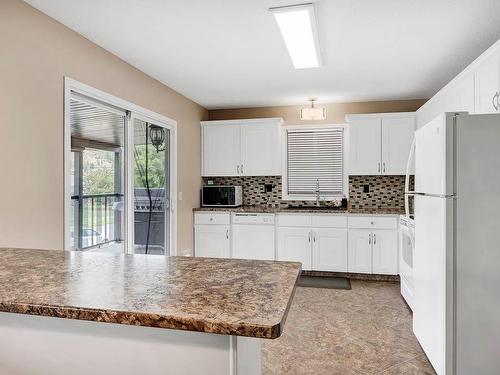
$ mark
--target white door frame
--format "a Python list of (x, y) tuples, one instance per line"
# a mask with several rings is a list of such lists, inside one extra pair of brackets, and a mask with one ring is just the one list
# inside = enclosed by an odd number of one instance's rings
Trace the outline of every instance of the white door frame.
[(65, 76), (64, 79), (64, 186), (64, 250), (71, 250), (70, 240), (71, 230), (69, 223), (71, 215), (71, 142), (70, 113), (70, 103), (71, 91), (76, 92), (123, 109), (130, 112), (125, 125), (125, 156), (124, 164), (125, 184), (124, 188), (125, 194), (125, 235), (127, 247), (124, 252), (133, 254), (133, 237), (134, 233), (133, 208), (133, 139), (133, 119), (135, 118), (146, 121), (170, 130), (170, 231), (169, 255), (177, 255), (177, 217), (176, 211), (177, 193), (177, 122), (169, 118), (132, 103), (109, 94)]

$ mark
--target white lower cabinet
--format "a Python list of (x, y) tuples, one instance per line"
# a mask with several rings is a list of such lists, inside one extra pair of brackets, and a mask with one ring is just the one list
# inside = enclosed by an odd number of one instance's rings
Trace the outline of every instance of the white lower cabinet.
[(312, 270), (311, 247), (311, 232), (310, 228), (290, 227), (279, 227), (277, 230), (277, 260), (288, 261), (297, 261), (302, 263), (302, 270)]
[(195, 225), (195, 256), (203, 257), (226, 258), (230, 257), (230, 225), (213, 225), (209, 224), (207, 225)]
[(359, 273), (366, 273), (396, 275), (398, 274), (398, 246), (397, 217), (367, 216), (354, 216), (349, 217), (348, 264), (348, 272)]
[(348, 272), (357, 273), (372, 273), (372, 253), (371, 234), (371, 230), (359, 229), (349, 229), (348, 254)]
[(278, 227), (277, 252), (277, 260), (302, 262), (302, 270), (328, 271), (335, 272), (347, 272), (347, 229), (323, 228), (283, 227)]
[[(203, 213), (195, 214), (195, 256), (207, 257), (253, 259), (274, 259), (282, 261), (296, 261), (302, 263), (302, 269), (308, 271), (345, 272), (357, 273), (398, 275), (398, 239), (397, 226), (398, 220), (396, 216), (368, 215), (286, 214), (277, 214), (277, 224), (255, 225), (230, 224), (229, 213)], [(274, 256), (274, 243), (276, 239), (276, 255)]]
[(204, 257), (227, 258), (231, 257), (230, 246), (231, 227), (230, 224), (230, 214), (227, 212), (197, 212), (194, 216), (195, 256)]
[(373, 267), (372, 272), (376, 274), (387, 274), (394, 275), (398, 274), (398, 236), (397, 231), (389, 230), (372, 231), (373, 255)]
[(347, 272), (348, 258), (347, 248), (348, 248), (347, 238), (348, 240), (347, 229), (315, 228), (313, 230), (312, 270), (323, 271)]
[(278, 216), (277, 239), (277, 260), (302, 262), (302, 270), (328, 271), (335, 272), (347, 272), (347, 220), (345, 216), (339, 215), (315, 215), (293, 214), (282, 214)]

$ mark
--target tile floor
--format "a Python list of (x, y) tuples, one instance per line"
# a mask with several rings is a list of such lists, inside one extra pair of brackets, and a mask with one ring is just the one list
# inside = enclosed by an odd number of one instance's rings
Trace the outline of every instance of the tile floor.
[(344, 375), (377, 374), (389, 375), (402, 374), (406, 375), (435, 374), (411, 330), (411, 312), (401, 298), (398, 283), (376, 282), (352, 280), (352, 290), (309, 288), (298, 287), (281, 337), (275, 340), (263, 340), (262, 365), (264, 375), (298, 374), (331, 375), (340, 374)]

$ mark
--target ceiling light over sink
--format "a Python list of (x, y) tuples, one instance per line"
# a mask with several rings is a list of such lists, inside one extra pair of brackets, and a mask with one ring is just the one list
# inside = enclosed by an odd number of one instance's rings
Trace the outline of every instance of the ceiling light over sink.
[(311, 103), (311, 107), (301, 109), (300, 112), (300, 119), (304, 121), (313, 121), (322, 120), (326, 119), (326, 108), (322, 107), (315, 107), (314, 105), (315, 99), (310, 99)]
[(295, 69), (319, 67), (321, 65), (315, 17), (313, 3), (278, 7), (268, 9), (273, 13), (286, 45), (292, 60)]

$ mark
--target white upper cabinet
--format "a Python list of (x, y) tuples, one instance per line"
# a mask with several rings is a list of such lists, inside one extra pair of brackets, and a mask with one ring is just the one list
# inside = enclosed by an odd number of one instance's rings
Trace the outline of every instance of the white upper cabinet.
[(357, 118), (349, 122), (349, 175), (365, 175), (380, 174), (381, 170), (381, 118)]
[(201, 123), (202, 127), (202, 176), (266, 176), (281, 175), (281, 132), (282, 118), (268, 118), (263, 119), (216, 121), (205, 121)]
[(500, 111), (500, 102), (499, 98), (500, 88), (500, 51), (491, 56), (482, 63), (478, 67), (475, 71), (475, 93), (476, 91), (475, 99), (476, 113), (495, 113)]
[(241, 125), (241, 164), (240, 168), (244, 169), (240, 171), (243, 175), (254, 176), (273, 176), (281, 174), (281, 145), (281, 129), (279, 124), (259, 123), (255, 124), (245, 124)]
[(417, 111), (417, 127), (420, 128), (443, 112), (466, 112), (474, 114), (496, 113), (500, 111), (500, 39), (436, 94)]
[(203, 147), (202, 156), (203, 176), (233, 176), (237, 175), (240, 167), (240, 126), (236, 125), (211, 125), (202, 127)]
[(350, 143), (349, 154), (349, 175), (402, 175), (406, 174), (406, 164), (415, 128), (415, 113), (391, 113), (387, 114), (347, 115), (346, 118), (349, 124), (349, 135)]
[[(382, 174), (389, 175), (399, 175), (406, 174), (406, 170), (409, 153), (415, 130), (415, 117), (391, 117), (389, 118), (382, 118)], [(414, 173), (411, 169), (409, 173)]]
[(462, 112), (475, 113), (474, 81), (474, 74), (470, 73), (462, 79), (451, 86), (447, 92), (446, 91), (443, 98), (444, 106), (444, 111), (449, 112)]

